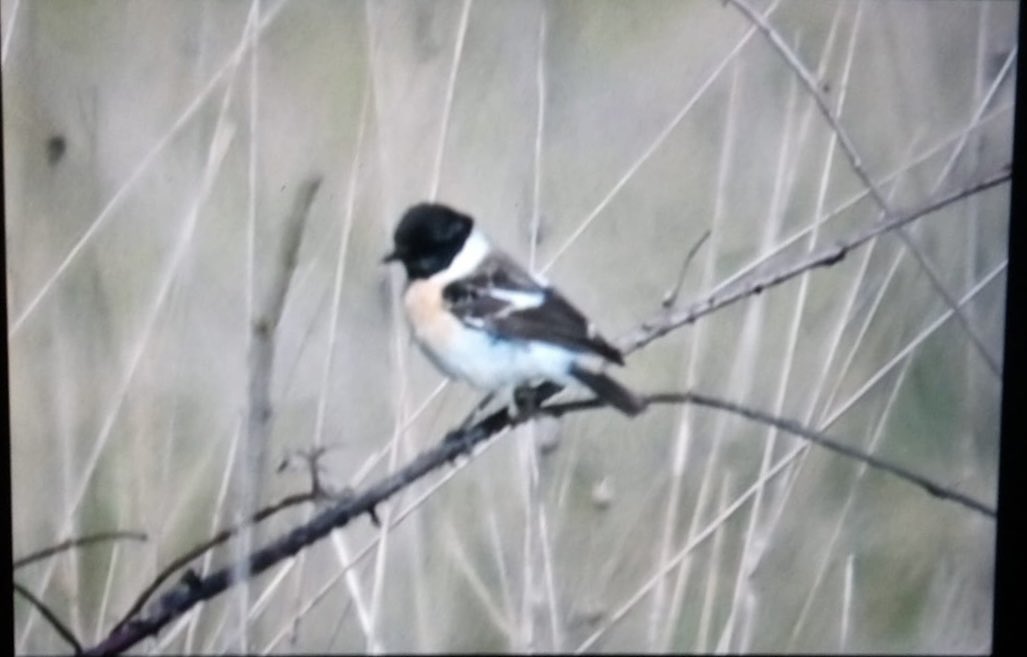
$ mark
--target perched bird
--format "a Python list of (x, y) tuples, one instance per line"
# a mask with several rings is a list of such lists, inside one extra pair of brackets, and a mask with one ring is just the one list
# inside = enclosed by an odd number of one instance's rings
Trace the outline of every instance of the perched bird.
[(549, 284), (528, 272), (506, 254), (492, 246), (470, 217), (445, 205), (424, 203), (408, 208), (394, 232), (394, 249), (382, 262), (402, 262), (408, 278), (403, 301), (415, 341), (431, 361), (449, 377), (458, 378), (486, 391), (507, 393), (516, 409), (516, 388), (543, 379), (566, 385), (576, 381), (591, 390), (596, 396), (631, 417), (645, 409), (645, 400), (586, 362), (604, 360), (623, 365), (621, 352), (599, 335), (588, 319)]

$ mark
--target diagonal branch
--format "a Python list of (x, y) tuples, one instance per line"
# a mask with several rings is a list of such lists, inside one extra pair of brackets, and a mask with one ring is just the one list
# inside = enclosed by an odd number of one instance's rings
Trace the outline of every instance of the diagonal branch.
[[(883, 213), (885, 221), (894, 218), (894, 213), (883, 193), (869, 175), (851, 139), (830, 107), (828, 101), (814, 76), (764, 16), (755, 11), (745, 0), (726, 0), (735, 6), (763, 33), (804, 85), (837, 138), (855, 173)], [(905, 246), (915, 258), (937, 292), (954, 313), (982, 358), (994, 374), (1000, 379), (1002, 370), (997, 358), (990, 353), (956, 300), (944, 286), (936, 270), (907, 232), (900, 228), (895, 232)]]
[(290, 495), (269, 506), (259, 510), (252, 515), (248, 523), (232, 525), (222, 530), (206, 541), (189, 550), (165, 566), (149, 585), (142, 591), (121, 619), (114, 626), (115, 631), (130, 622), (133, 616), (139, 612), (157, 589), (173, 574), (188, 564), (189, 562), (230, 539), (242, 529), (256, 524), (280, 511), (293, 506), (318, 499), (323, 494), (317, 487), (315, 481), (315, 488), (310, 492)]
[[(955, 502), (991, 518), (996, 518), (996, 510), (980, 501), (939, 484), (913, 471), (866, 452), (808, 427), (795, 420), (781, 417), (723, 399), (689, 391), (685, 393), (665, 393), (649, 396), (646, 401), (651, 404), (679, 404), (688, 403), (729, 412), (759, 423), (771, 426), (874, 468), (891, 474), (922, 488), (933, 496)], [(551, 405), (540, 409), (540, 413), (557, 417), (570, 412), (603, 407), (605, 403), (597, 399), (582, 400)]]
[[(237, 582), (240, 570), (254, 577), (363, 514), (373, 514), (377, 505), (425, 475), (462, 455), (469, 454), (476, 445), (509, 427), (512, 423), (506, 409), (501, 409), (466, 430), (451, 432), (443, 442), (419, 455), (406, 466), (367, 488), (363, 493), (351, 496), (318, 514), (307, 523), (296, 528), (249, 555), (242, 567), (230, 564), (202, 578), (197, 578), (181, 583), (158, 599), (153, 610), (139, 619), (133, 620), (114, 631), (101, 643), (88, 650), (86, 654), (114, 654), (126, 650), (145, 637), (155, 634), (169, 622), (197, 604), (221, 593)], [(541, 401), (555, 394), (561, 389), (553, 384), (544, 384), (538, 388), (537, 398)]]
[(999, 171), (972, 185), (930, 202), (908, 213), (874, 225), (848, 239), (837, 242), (835, 246), (817, 252), (780, 270), (761, 276), (753, 277), (720, 294), (713, 294), (675, 313), (662, 313), (642, 323), (640, 327), (619, 340), (618, 345), (624, 352), (629, 353), (641, 348), (658, 338), (683, 325), (690, 324), (715, 311), (785, 282), (810, 270), (833, 265), (845, 258), (848, 253), (882, 234), (898, 229), (926, 215), (933, 213), (961, 200), (1009, 181), (1011, 176), (1011, 168), (1008, 164)]
[(55, 545), (47, 547), (15, 560), (13, 564), (13, 569), (17, 569), (48, 557), (73, 548), (85, 546), (104, 541), (128, 540), (147, 541), (146, 533), (131, 531), (110, 531), (69, 539)]
[(42, 615), (54, 628), (62, 638), (72, 646), (75, 655), (83, 654), (82, 647), (71, 631), (41, 600), (36, 597), (27, 589), (16, 581), (13, 581), (13, 589), (35, 607)]

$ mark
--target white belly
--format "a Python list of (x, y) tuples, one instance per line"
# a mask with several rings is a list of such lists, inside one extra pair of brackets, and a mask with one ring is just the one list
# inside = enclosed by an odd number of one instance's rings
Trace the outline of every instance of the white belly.
[(537, 342), (497, 340), (483, 331), (468, 327), (442, 309), (438, 284), (428, 279), (412, 282), (406, 293), (404, 301), (415, 339), (428, 358), (449, 376), (464, 380), (482, 389), (494, 390), (543, 378), (566, 384), (569, 380), (568, 372), (576, 356), (565, 349)]
[(566, 350), (536, 342), (517, 342), (494, 339), (484, 332), (468, 328), (462, 328), (460, 337), (451, 341), (445, 350), (436, 350), (429, 343), (418, 340), (419, 345), (432, 361), (450, 376), (462, 379), (482, 389), (494, 390), (542, 379), (549, 379), (563, 383), (569, 383), (568, 371), (575, 357)]

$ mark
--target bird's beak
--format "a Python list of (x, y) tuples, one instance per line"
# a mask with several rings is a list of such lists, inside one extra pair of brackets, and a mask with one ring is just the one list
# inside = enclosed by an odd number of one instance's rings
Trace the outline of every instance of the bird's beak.
[(396, 251), (392, 251), (386, 255), (382, 258), (381, 263), (384, 264), (390, 263), (396, 261), (400, 259), (400, 254)]

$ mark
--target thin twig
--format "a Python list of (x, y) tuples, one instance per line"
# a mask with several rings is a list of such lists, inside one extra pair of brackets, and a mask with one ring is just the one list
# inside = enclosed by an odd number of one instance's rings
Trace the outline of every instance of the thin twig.
[(83, 650), (81, 645), (70, 630), (42, 601), (37, 598), (27, 589), (16, 581), (12, 582), (14, 590), (28, 600), (54, 628), (62, 638), (64, 638), (72, 647), (76, 655), (82, 654)]
[(69, 539), (57, 544), (37, 551), (15, 560), (12, 565), (14, 570), (29, 564), (70, 549), (104, 541), (129, 540), (145, 541), (149, 539), (145, 533), (132, 531), (113, 531), (98, 533), (76, 538)]
[(875, 224), (847, 240), (837, 242), (835, 246), (817, 252), (780, 270), (741, 283), (734, 288), (719, 294), (714, 294), (674, 314), (661, 313), (618, 341), (623, 352), (630, 353), (681, 326), (693, 323), (700, 318), (729, 305), (783, 283), (812, 269), (835, 265), (852, 250), (887, 232), (893, 231), (913, 221), (973, 195), (1009, 181), (1011, 176), (1011, 167), (1007, 165), (981, 181), (926, 204), (915, 210), (887, 221)]
[(711, 235), (711, 231), (708, 228), (693, 245), (690, 249), (684, 260), (677, 280), (673, 288), (667, 292), (661, 302), (662, 307), (669, 309), (675, 304), (679, 295), (690, 264), (701, 247), (708, 239)]
[[(733, 402), (695, 392), (679, 393), (660, 393), (646, 397), (648, 404), (677, 404), (688, 403), (729, 412), (759, 423), (774, 427), (879, 470), (887, 472), (924, 489), (933, 496), (953, 501), (992, 518), (996, 518), (996, 510), (982, 502), (936, 483), (917, 473), (851, 446), (808, 427), (795, 420), (780, 417)], [(602, 407), (606, 405), (601, 399), (593, 398), (549, 405), (538, 409), (541, 414), (559, 417), (567, 413)]]
[[(342, 570), (336, 572), (291, 618), (286, 621), (285, 626), (289, 626), (297, 619), (306, 616), (316, 605), (320, 603), (342, 577), (357, 576), (353, 572), (352, 567), (364, 560), (380, 542), (381, 534), (377, 533)], [(391, 519), (390, 528), (396, 528), (407, 518), (423, 506), (434, 494), (473, 462), (473, 458), (457, 463), (436, 481), (429, 485), (413, 501), (408, 504)], [(264, 651), (268, 652), (285, 636), (282, 629), (271, 641)], [(479, 458), (497, 442), (487, 442), (474, 457)]]
[[(725, 277), (709, 294), (717, 294), (732, 287), (739, 281), (753, 274), (756, 269), (787, 250), (824, 224), (837, 218), (867, 197), (869, 193), (865, 189), (850, 196), (835, 206), (822, 218), (814, 218), (812, 223), (782, 239), (778, 240), (773, 249), (756, 257)], [(939, 153), (942, 149), (958, 140), (961, 135), (969, 130), (965, 128), (915, 154), (912, 158), (879, 179), (878, 184), (892, 183), (901, 175), (908, 174), (916, 167), (921, 165)], [(1012, 105), (1006, 105), (986, 115), (981, 122), (992, 121), (1010, 111)], [(932, 190), (929, 195), (933, 196), (939, 190)]]
[(793, 420), (782, 418), (720, 399), (695, 393), (690, 393), (690, 403), (726, 411), (736, 414), (751, 420), (772, 426), (830, 450), (866, 464), (871, 467), (894, 475), (922, 488), (933, 496), (955, 502), (995, 519), (996, 509), (968, 496), (933, 482), (925, 477), (881, 458), (845, 444), (814, 430), (808, 428)]
[(138, 613), (153, 594), (169, 577), (196, 558), (230, 539), (244, 527), (248, 527), (260, 522), (284, 509), (321, 498), (323, 494), (322, 490), (317, 490), (315, 482), (315, 490), (304, 493), (290, 495), (269, 506), (259, 510), (253, 514), (248, 523), (233, 525), (222, 530), (206, 541), (194, 547), (165, 566), (149, 585), (142, 592), (121, 619), (116, 624), (112, 633), (126, 625)]
[[(745, 0), (727, 0), (742, 12), (763, 33), (804, 85), (832, 130), (837, 135), (838, 141), (847, 157), (854, 172), (868, 191), (887, 219), (892, 219), (895, 215), (884, 195), (868, 173), (851, 139), (830, 107), (826, 97), (814, 76), (765, 17), (756, 12)], [(991, 371), (1001, 379), (1001, 366), (996, 358), (990, 353), (964, 313), (960, 309), (955, 299), (944, 286), (938, 274), (909, 234), (900, 228), (896, 234), (920, 265), (936, 291), (953, 311)]]

